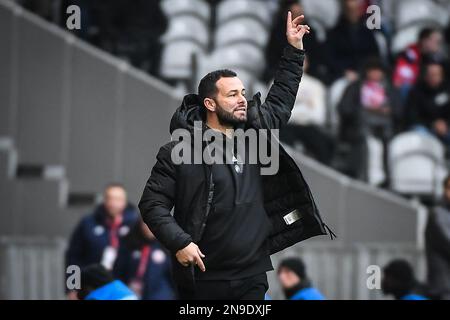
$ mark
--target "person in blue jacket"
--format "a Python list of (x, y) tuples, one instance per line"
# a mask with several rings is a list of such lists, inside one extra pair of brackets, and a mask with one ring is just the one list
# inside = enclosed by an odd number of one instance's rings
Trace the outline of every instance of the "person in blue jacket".
[(95, 264), (83, 268), (81, 272), (81, 288), (77, 292), (77, 296), (79, 300), (137, 300), (137, 296), (120, 280), (115, 280), (112, 274), (103, 266), (99, 264)]
[(130, 233), (125, 240), (125, 245), (119, 250), (119, 254), (114, 269), (118, 277), (128, 285), (136, 294), (141, 300), (172, 300), (176, 298), (172, 276), (171, 260), (166, 251), (157, 240), (144, 222), (141, 219), (132, 229)]
[[(105, 188), (103, 203), (96, 207), (94, 212), (83, 218), (77, 226), (72, 234), (66, 254), (66, 267), (73, 265), (77, 266), (81, 268), (93, 264), (102, 264), (108, 269), (112, 270), (120, 247), (123, 245), (124, 239), (128, 234), (133, 226), (138, 220), (138, 214), (136, 208), (127, 202), (127, 195), (123, 186), (119, 184), (110, 184)], [(69, 298), (73, 298), (73, 294), (69, 294)]]
[(325, 298), (319, 290), (313, 287), (311, 282), (306, 273), (306, 267), (303, 261), (299, 258), (288, 258), (280, 262), (277, 272), (279, 281), (287, 299), (290, 300), (325, 300)]
[(415, 277), (413, 269), (408, 261), (402, 259), (398, 259), (392, 261), (385, 266), (383, 270), (383, 277), (381, 285), (383, 293), (386, 295), (393, 295), (396, 300), (430, 300), (426, 295), (427, 288), (419, 283)]

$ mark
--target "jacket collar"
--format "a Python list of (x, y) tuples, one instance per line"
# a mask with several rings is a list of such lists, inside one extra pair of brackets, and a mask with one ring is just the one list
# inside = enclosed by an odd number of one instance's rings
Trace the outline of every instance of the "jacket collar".
[[(95, 219), (97, 223), (106, 226), (107, 224), (107, 215), (106, 210), (103, 204), (99, 204), (94, 210), (93, 214)], [(122, 222), (121, 224), (130, 224), (135, 218), (136, 220), (136, 211), (132, 205), (128, 204), (123, 213)]]

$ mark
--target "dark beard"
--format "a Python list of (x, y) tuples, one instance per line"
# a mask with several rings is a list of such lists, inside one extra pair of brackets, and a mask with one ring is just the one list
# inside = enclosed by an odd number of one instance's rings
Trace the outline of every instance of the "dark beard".
[(246, 118), (242, 120), (235, 116), (234, 116), (233, 112), (229, 112), (227, 111), (223, 108), (216, 102), (217, 105), (216, 110), (216, 114), (220, 125), (224, 126), (228, 126), (235, 127), (246, 122), (247, 120)]

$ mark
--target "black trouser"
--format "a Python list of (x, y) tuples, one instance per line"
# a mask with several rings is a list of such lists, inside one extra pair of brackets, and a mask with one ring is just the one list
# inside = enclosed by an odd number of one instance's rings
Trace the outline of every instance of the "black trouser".
[(182, 300), (264, 300), (265, 294), (268, 289), (268, 282), (266, 272), (249, 278), (237, 280), (197, 280), (195, 286), (195, 292), (187, 292), (180, 288), (179, 291), (179, 298)]

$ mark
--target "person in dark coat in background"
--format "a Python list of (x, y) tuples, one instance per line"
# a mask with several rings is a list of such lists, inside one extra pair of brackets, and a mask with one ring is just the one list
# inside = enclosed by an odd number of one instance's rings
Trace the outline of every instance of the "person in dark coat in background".
[[(260, 99), (260, 94), (255, 94), (252, 101), (247, 101), (244, 84), (232, 70), (217, 70), (209, 73), (200, 82), (198, 94), (188, 94), (174, 114), (170, 124), (170, 134), (183, 132), (182, 139), (173, 135), (173, 141), (161, 147), (157, 156), (157, 161), (145, 186), (139, 205), (143, 219), (155, 236), (171, 253), (173, 260), (174, 276), (181, 299), (211, 299), (262, 300), (268, 288), (266, 272), (273, 269), (269, 256), (307, 238), (327, 234), (334, 235), (322, 220), (309, 187), (295, 162), (277, 141), (276, 137), (261, 137), (259, 142), (263, 144), (275, 144), (279, 152), (274, 151), (274, 161), (279, 164), (266, 171), (257, 154), (261, 152), (258, 141), (250, 146), (249, 139), (239, 139), (234, 129), (259, 134), (287, 125), (301, 78), (304, 56), (303, 37), (309, 33), (310, 27), (300, 24), (303, 15), (294, 19), (289, 11), (285, 33), (289, 43), (285, 48), (272, 86), (264, 103)], [(224, 156), (220, 161), (206, 159), (211, 140), (207, 138), (208, 133), (214, 136), (214, 148)], [(219, 148), (225, 141), (229, 145), (237, 142), (239, 148)], [(249, 163), (249, 151), (256, 155), (257, 161)], [(180, 151), (188, 158), (178, 162)], [(203, 139), (196, 139), (200, 135)]]
[(427, 289), (416, 280), (413, 269), (408, 261), (400, 259), (392, 261), (383, 268), (382, 290), (385, 295), (393, 295), (396, 300), (429, 300), (424, 293)]
[(424, 130), (433, 134), (441, 140), (445, 145), (450, 146), (450, 93), (449, 84), (445, 76), (444, 68), (441, 63), (433, 62), (429, 62), (424, 66), (422, 78), (415, 88), (412, 90), (405, 106), (406, 116), (409, 127), (420, 130)]
[(120, 249), (116, 263), (114, 268), (117, 276), (134, 291), (137, 296), (143, 300), (172, 300), (176, 298), (171, 271), (171, 260), (167, 253), (155, 238), (144, 222), (141, 219), (133, 228), (125, 240), (125, 245)]
[(137, 296), (120, 280), (115, 280), (111, 272), (99, 264), (95, 264), (82, 268), (81, 273), (80, 290), (77, 290), (77, 296), (78, 300), (137, 300)]
[(400, 123), (402, 112), (399, 94), (397, 90), (391, 85), (381, 62), (378, 58), (369, 58), (365, 63), (363, 75), (361, 80), (354, 82), (347, 87), (338, 106), (338, 111), (340, 118), (340, 140), (349, 143), (352, 147), (349, 164), (350, 164), (348, 174), (366, 181), (367, 171), (367, 155), (366, 138), (371, 135), (381, 140), (384, 146), (384, 167), (387, 172), (387, 142), (398, 129), (393, 124)]
[(126, 192), (123, 186), (119, 184), (110, 184), (105, 189), (103, 203), (95, 208), (94, 212), (82, 219), (75, 229), (70, 239), (69, 245), (66, 254), (66, 266), (75, 265), (81, 268), (93, 264), (101, 264), (110, 270), (113, 268), (118, 251), (123, 244), (124, 238), (129, 232), (137, 220), (138, 214), (135, 207), (127, 203), (127, 199)]
[(161, 0), (135, 0), (131, 1), (123, 0), (62, 0), (61, 11), (61, 24), (65, 27), (67, 16), (66, 10), (69, 5), (78, 5), (81, 9), (81, 29), (72, 31), (80, 37), (94, 45), (126, 60), (135, 67), (142, 69), (153, 75), (158, 76), (162, 48), (161, 37), (168, 28), (168, 20), (161, 7)]
[[(274, 22), (266, 49), (266, 68), (264, 72), (263, 79), (265, 82), (269, 82), (273, 79), (278, 63), (279, 59), (282, 54), (285, 47), (288, 44), (285, 36), (286, 16), (288, 11), (292, 12), (294, 18), (305, 13), (300, 0), (283, 0), (280, 4), (279, 9), (273, 20)], [(309, 64), (309, 74), (327, 84), (328, 84), (327, 63), (325, 44), (320, 43), (315, 33), (313, 32), (304, 39), (304, 44), (308, 54)], [(307, 20), (303, 22), (307, 25)]]
[(311, 281), (308, 277), (306, 271), (306, 267), (303, 261), (299, 258), (288, 258), (281, 261), (278, 267), (278, 278), (285, 295), (288, 300), (325, 300), (325, 298), (321, 292), (317, 288), (313, 287)]
[(328, 32), (327, 39), (327, 50), (329, 53), (329, 65), (332, 81), (340, 78), (344, 76), (351, 81), (358, 79), (358, 72), (365, 60), (369, 57), (380, 57), (378, 46), (374, 34), (374, 30), (367, 29), (366, 22), (366, 16), (363, 11), (363, 3), (358, 0), (342, 0), (342, 11), (341, 16), (336, 26)]
[(427, 268), (428, 272), (427, 279), (431, 294), (438, 299), (450, 300), (450, 174), (444, 181), (444, 198), (441, 204), (435, 207), (430, 213), (425, 233), (426, 246)]

